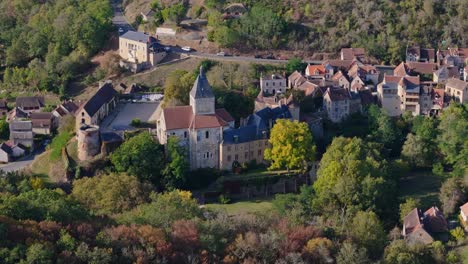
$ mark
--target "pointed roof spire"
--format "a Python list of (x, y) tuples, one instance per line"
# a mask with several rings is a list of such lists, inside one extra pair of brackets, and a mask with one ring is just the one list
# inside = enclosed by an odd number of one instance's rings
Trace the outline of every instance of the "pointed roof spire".
[(195, 99), (198, 98), (207, 98), (214, 97), (211, 87), (207, 79), (204, 71), (203, 66), (200, 66), (199, 74), (189, 95)]

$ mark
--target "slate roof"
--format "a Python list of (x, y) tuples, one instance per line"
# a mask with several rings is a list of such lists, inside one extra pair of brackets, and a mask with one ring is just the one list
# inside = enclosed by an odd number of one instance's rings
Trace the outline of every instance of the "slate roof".
[(123, 141), (123, 140), (122, 136), (115, 132), (102, 132), (100, 133), (101, 139), (104, 142), (110, 143), (108, 142), (119, 142)]
[(261, 76), (262, 79), (267, 80), (284, 80), (285, 78), (285, 77), (279, 74), (275, 74), (277, 73), (274, 74)]
[(64, 107), (69, 113), (73, 114), (77, 111), (79, 107), (75, 103), (71, 101), (68, 101), (62, 104), (63, 109)]
[(110, 82), (106, 82), (95, 94), (95, 95), (88, 100), (83, 106), (83, 108), (88, 114), (88, 115), (92, 117), (102, 106), (108, 103), (117, 95), (117, 91), (115, 91), (111, 83)]
[(131, 40), (145, 43), (149, 43), (152, 42), (150, 36), (142, 32), (132, 31), (127, 31), (126, 33), (119, 37), (122, 38)]
[(347, 100), (351, 99), (351, 96), (348, 90), (343, 88), (333, 87), (329, 87), (325, 93), (328, 94), (329, 94), (331, 102), (332, 101), (340, 101)]
[(251, 115), (247, 119), (247, 126), (253, 125), (256, 127), (256, 131), (257, 137), (262, 137), (264, 132), (269, 130), (270, 124), (273, 125), (277, 119), (288, 119), (292, 118), (292, 116), (287, 105), (282, 105), (273, 109), (266, 107), (258, 111)]
[(468, 82), (466, 82), (462, 80), (454, 78), (449, 78), (446, 84), (446, 88), (447, 87), (455, 89), (462, 91), (464, 91), (467, 86), (468, 86)]
[(206, 77), (203, 67), (200, 67), (199, 75), (198, 75), (196, 80), (190, 92), (190, 96), (194, 98), (194, 99), (201, 98), (214, 98), (214, 94), (213, 93), (210, 85)]
[(424, 227), (427, 231), (435, 233), (444, 232), (448, 231), (447, 222), (443, 215), (437, 207), (434, 206), (430, 208), (425, 212), (424, 213)]
[(21, 130), (27, 130), (31, 131), (32, 129), (32, 123), (30, 120), (24, 121), (16, 120), (12, 120), (14, 121), (11, 121), (9, 125), (10, 125), (10, 131)]
[(247, 125), (249, 126), (245, 126), (238, 128), (232, 128), (228, 129), (223, 132), (223, 143), (229, 144), (242, 143), (243, 143), (251, 141), (258, 139), (257, 134), (257, 127), (254, 125)]
[(39, 108), (44, 106), (45, 104), (44, 97), (40, 96), (35, 96), (31, 97), (17, 97), (16, 100), (16, 107), (27, 108), (25, 107), (32, 108)]
[(1, 149), (8, 154), (11, 154), (13, 152), (10, 146), (5, 143), (1, 143), (0, 145), (0, 149)]

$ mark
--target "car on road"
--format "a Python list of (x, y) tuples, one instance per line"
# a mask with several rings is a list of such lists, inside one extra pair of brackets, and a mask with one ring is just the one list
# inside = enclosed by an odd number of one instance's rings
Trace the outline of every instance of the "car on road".
[(262, 57), (262, 56), (258, 54), (254, 56), (254, 58), (259, 59), (263, 58)]
[(122, 34), (124, 33), (124, 29), (120, 27), (118, 30), (119, 33)]
[(226, 56), (226, 53), (224, 52), (219, 52), (215, 54), (218, 56)]
[(187, 46), (185, 46), (181, 48), (183, 50), (189, 52), (192, 50), (191, 47)]
[(266, 55), (266, 59), (270, 59), (274, 60), (276, 58), (272, 55), (268, 55), (267, 57)]

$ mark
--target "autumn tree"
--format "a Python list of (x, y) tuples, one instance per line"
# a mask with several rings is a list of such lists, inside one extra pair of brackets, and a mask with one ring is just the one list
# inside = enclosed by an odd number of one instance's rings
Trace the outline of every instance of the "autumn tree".
[(164, 154), (161, 145), (147, 132), (143, 132), (125, 141), (110, 157), (112, 163), (118, 172), (125, 172), (130, 175), (135, 176), (142, 181), (150, 181), (156, 185), (159, 186), (161, 178), (161, 173), (163, 166)]
[(108, 215), (122, 212), (133, 208), (138, 205), (143, 203), (148, 199), (149, 191), (151, 187), (147, 184), (140, 183), (136, 177), (123, 174), (112, 174), (108, 175), (102, 175), (89, 178), (85, 177), (74, 181), (72, 196), (92, 210), (97, 215)]
[(315, 160), (315, 154), (316, 148), (313, 143), (312, 135), (306, 123), (295, 121), (291, 121), (287, 119), (278, 119), (272, 129), (269, 141), (271, 148), (265, 149), (265, 159), (271, 161), (270, 169), (299, 169), (303, 171), (307, 169), (308, 162)]
[(463, 201), (465, 196), (464, 193), (464, 187), (460, 179), (456, 178), (448, 178), (442, 185), (440, 189), (439, 198), (442, 205), (442, 210), (445, 215), (450, 215), (455, 212), (455, 210), (459, 204)]

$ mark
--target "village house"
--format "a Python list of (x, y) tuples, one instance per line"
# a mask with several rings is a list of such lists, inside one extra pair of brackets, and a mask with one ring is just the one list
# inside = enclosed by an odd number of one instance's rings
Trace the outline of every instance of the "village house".
[(348, 79), (340, 69), (339, 71), (334, 74), (331, 79), (333, 81), (334, 81), (336, 85), (346, 89), (349, 89), (350, 87), (350, 82)]
[(215, 109), (215, 98), (210, 85), (207, 79), (203, 68), (200, 68), (200, 72), (189, 95), (190, 99), (190, 105), (186, 106), (167, 107), (163, 109), (157, 121), (157, 136), (160, 143), (165, 145), (170, 136), (176, 136), (181, 140), (181, 144), (187, 146), (191, 170), (195, 169), (208, 167), (215, 168), (219, 168), (219, 147), (220, 143), (223, 139), (223, 131), (234, 126), (234, 120), (228, 112), (224, 109)]
[(445, 90), (446, 95), (450, 97), (457, 102), (462, 103), (468, 102), (468, 82), (459, 79), (453, 78), (449, 78), (446, 83)]
[(322, 79), (326, 80), (330, 79), (333, 75), (334, 74), (334, 70), (332, 66), (327, 63), (319, 65), (310, 65), (309, 63), (305, 70), (305, 74), (308, 79)]
[(46, 135), (50, 135), (52, 132), (52, 130), (56, 128), (55, 126), (54, 117), (52, 113), (48, 112), (34, 112), (36, 113), (31, 113), (30, 118), (31, 118), (32, 126), (32, 130), (34, 134)]
[(6, 117), (8, 115), (8, 111), (7, 102), (5, 99), (0, 99), (0, 118)]
[(362, 61), (365, 59), (366, 53), (365, 49), (363, 48), (342, 48), (340, 53), (340, 57), (342, 61), (347, 61), (356, 59), (360, 61)]
[(349, 69), (348, 74), (348, 76), (353, 79), (357, 77), (358, 77), (365, 82), (371, 82), (375, 85), (379, 84), (378, 83), (379, 76), (380, 72), (373, 66), (371, 65), (355, 64)]
[(307, 80), (300, 72), (296, 71), (294, 71), (288, 78), (288, 88), (291, 89), (299, 87), (301, 85), (307, 81)]
[(31, 97), (17, 97), (16, 100), (16, 108), (20, 110), (22, 112), (27, 114), (28, 115), (33, 112), (40, 112), (41, 110), (45, 105), (44, 97), (40, 96), (35, 96)]
[(11, 121), (10, 121), (9, 125), (10, 133), (10, 141), (11, 141), (13, 145), (18, 145), (20, 144), (31, 149), (31, 151), (34, 147), (34, 135), (33, 131), (32, 122), (31, 120), (21, 119), (15, 119)]
[(433, 82), (437, 83), (441, 83), (444, 84), (450, 78), (454, 78), (459, 79), (460, 75), (460, 74), (457, 67), (448, 67), (444, 65), (440, 67), (439, 68), (439, 69), (433, 72)]
[(11, 141), (7, 141), (0, 144), (0, 162), (3, 163), (7, 163), (12, 161), (15, 159), (20, 157), (24, 155), (26, 151), (25, 147), (23, 147), (20, 145), (14, 145)]
[(119, 37), (119, 54), (122, 59), (120, 63), (121, 66), (129, 69), (135, 72), (154, 66), (164, 59), (166, 53), (163, 46), (157, 42), (155, 38), (146, 34), (142, 32), (131, 31), (127, 31), (126, 33)]
[(349, 91), (343, 88), (337, 87), (328, 87), (323, 96), (323, 106), (327, 113), (328, 118), (335, 123), (339, 123), (351, 114), (350, 104), (352, 100), (351, 95)]
[(358, 76), (355, 76), (351, 82), (350, 84), (350, 88), (349, 90), (353, 92), (357, 92), (366, 88), (364, 81)]
[(69, 115), (74, 116), (76, 112), (79, 108), (79, 106), (74, 103), (74, 102), (70, 100), (71, 101), (66, 101), (56, 107), (52, 112), (53, 116), (59, 120), (65, 116)]
[(414, 116), (419, 115), (421, 111), (420, 106), (420, 85), (419, 76), (389, 76), (385, 75), (382, 83), (380, 83), (377, 87), (378, 98), (383, 109), (384, 108), (389, 116), (400, 116), (406, 111), (411, 111)]
[(285, 93), (288, 87), (286, 83), (286, 78), (279, 74), (274, 74), (266, 76), (261, 76), (260, 79), (260, 89), (266, 94), (268, 94)]
[(88, 126), (98, 125), (108, 116), (111, 111), (115, 108), (117, 99), (116, 100), (117, 93), (114, 89), (111, 81), (107, 81), (101, 84), (97, 92), (77, 110), (75, 115), (76, 119), (76, 127), (77, 131), (81, 126), (87, 125)]
[(437, 54), (437, 63), (440, 65), (445, 65), (449, 67), (451, 66), (455, 66), (459, 68), (463, 67), (465, 63), (468, 58), (468, 48), (449, 48), (446, 50), (438, 50), (436, 56)]
[(299, 86), (293, 89), (303, 91), (305, 96), (310, 96), (315, 97), (323, 95), (321, 94), (320, 85), (308, 80), (309, 81), (307, 81), (303, 83)]
[(421, 83), (420, 106), (421, 111), (420, 115), (426, 115), (431, 116), (438, 115), (445, 106), (445, 94), (444, 89), (438, 89), (433, 83), (427, 82), (429, 83)]
[(435, 51), (434, 49), (422, 48), (418, 47), (420, 46), (413, 46), (406, 49), (406, 62), (422, 62), (435, 63)]
[(433, 236), (437, 236), (437, 238), (443, 238), (443, 234), (447, 232), (447, 222), (442, 214), (437, 207), (430, 207), (426, 212), (422, 213), (418, 208), (414, 208), (409, 214), (405, 216), (403, 223), (402, 235), (409, 244), (421, 243), (426, 245), (431, 244), (435, 240)]
[(148, 22), (154, 19), (155, 11), (152, 9), (148, 7), (149, 8), (144, 9), (140, 14), (142, 18), (143, 21)]

